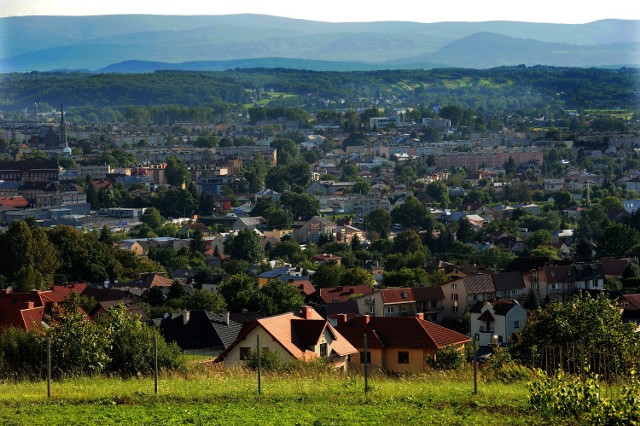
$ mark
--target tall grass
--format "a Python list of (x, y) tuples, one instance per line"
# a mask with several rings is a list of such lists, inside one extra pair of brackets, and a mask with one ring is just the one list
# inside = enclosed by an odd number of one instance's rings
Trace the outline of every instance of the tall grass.
[(226, 368), (221, 364), (199, 363), (180, 373), (163, 374), (159, 381), (159, 395), (154, 394), (153, 378), (114, 379), (108, 378), (76, 378), (52, 383), (52, 400), (46, 399), (46, 382), (0, 383), (0, 416), (6, 424), (112, 424), (126, 422), (130, 424), (298, 424), (303, 425), (346, 424), (466, 424), (477, 422), (484, 424), (541, 424), (545, 423), (528, 406), (528, 391), (525, 384), (480, 383), (478, 395), (473, 394), (473, 379), (470, 369), (453, 372), (433, 372), (390, 377), (380, 372), (373, 372), (369, 377), (370, 392), (364, 395), (364, 380), (360, 372), (339, 373), (319, 364), (290, 366), (286, 372), (268, 372), (262, 376), (262, 394), (257, 394), (257, 372), (242, 367)]

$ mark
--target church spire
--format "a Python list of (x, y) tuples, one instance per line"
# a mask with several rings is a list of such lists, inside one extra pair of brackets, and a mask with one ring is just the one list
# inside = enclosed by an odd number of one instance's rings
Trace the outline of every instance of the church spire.
[(66, 128), (64, 114), (64, 106), (62, 101), (61, 103), (61, 109), (60, 130), (60, 144), (65, 146), (66, 147), (68, 146), (67, 141)]

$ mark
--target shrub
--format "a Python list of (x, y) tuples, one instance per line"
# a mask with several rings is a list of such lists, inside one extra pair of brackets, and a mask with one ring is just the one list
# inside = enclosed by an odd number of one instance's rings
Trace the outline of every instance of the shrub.
[(571, 417), (577, 420), (586, 420), (592, 412), (596, 410), (601, 405), (600, 392), (600, 387), (597, 381), (597, 375), (589, 375), (582, 381), (579, 376), (570, 375), (561, 371), (554, 376), (547, 376), (543, 373), (539, 372), (539, 378), (530, 384), (530, 403), (532, 407), (548, 415), (555, 415), (563, 417)]
[(431, 368), (446, 370), (455, 370), (461, 368), (465, 361), (465, 356), (463, 351), (453, 346), (438, 349), (435, 359), (431, 357), (428, 362)]
[(130, 376), (153, 373), (154, 357), (153, 351), (154, 335), (157, 340), (158, 367), (162, 369), (177, 370), (184, 368), (185, 364), (184, 357), (179, 347), (174, 344), (168, 344), (156, 329), (150, 327), (140, 321), (138, 317), (132, 315), (122, 304), (110, 309), (100, 317), (99, 325), (107, 335), (110, 343), (109, 355), (110, 359), (106, 366), (106, 372), (126, 377)]
[(486, 380), (493, 381), (491, 380), (499, 381), (506, 384), (517, 382), (529, 381), (533, 379), (533, 371), (529, 368), (513, 361), (510, 354), (506, 349), (498, 347), (494, 349), (491, 357), (489, 357), (482, 371), (482, 375)]
[(0, 333), (0, 379), (19, 380), (38, 380), (46, 377), (47, 366), (46, 365), (46, 342), (42, 335), (30, 332), (15, 327), (11, 327)]
[[(268, 348), (262, 348), (260, 351), (260, 364), (261, 370), (268, 371), (281, 371), (284, 365), (277, 352), (272, 351)], [(250, 357), (246, 363), (247, 367), (253, 370), (257, 370), (258, 366), (258, 355), (257, 351), (252, 351)]]

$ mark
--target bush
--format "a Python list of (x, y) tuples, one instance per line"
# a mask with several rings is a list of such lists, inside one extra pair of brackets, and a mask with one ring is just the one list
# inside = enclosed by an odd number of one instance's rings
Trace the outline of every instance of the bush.
[[(261, 370), (266, 371), (280, 371), (283, 369), (284, 365), (277, 352), (272, 351), (268, 348), (262, 348), (260, 351), (260, 364)], [(253, 370), (257, 370), (258, 366), (258, 355), (257, 351), (252, 351), (250, 357), (246, 362), (247, 367)]]
[(105, 369), (108, 374), (115, 374), (125, 377), (137, 375), (152, 374), (154, 366), (154, 357), (153, 350), (154, 336), (157, 340), (158, 368), (172, 370), (179, 370), (184, 368), (185, 362), (182, 352), (176, 344), (168, 344), (156, 329), (149, 327), (132, 314), (123, 305), (119, 305), (110, 309), (100, 318), (99, 324), (110, 340), (109, 361)]
[(530, 403), (532, 407), (550, 416), (571, 417), (577, 420), (586, 420), (590, 413), (596, 410), (601, 405), (600, 390), (596, 375), (589, 375), (582, 381), (579, 376), (570, 375), (561, 371), (550, 377), (539, 371), (538, 379), (530, 383)]
[(491, 357), (489, 357), (482, 370), (482, 376), (489, 381), (499, 381), (506, 384), (528, 381), (534, 379), (534, 372), (529, 368), (513, 361), (510, 354), (506, 349), (498, 347), (494, 349)]
[(435, 358), (430, 358), (428, 362), (429, 366), (432, 368), (444, 370), (456, 370), (462, 367), (465, 361), (465, 356), (464, 351), (460, 350), (454, 346), (450, 346), (438, 350)]
[(11, 380), (38, 380), (43, 379), (46, 375), (47, 368), (46, 363), (46, 341), (43, 336), (35, 333), (30, 333), (18, 328), (11, 327), (0, 333), (0, 379)]

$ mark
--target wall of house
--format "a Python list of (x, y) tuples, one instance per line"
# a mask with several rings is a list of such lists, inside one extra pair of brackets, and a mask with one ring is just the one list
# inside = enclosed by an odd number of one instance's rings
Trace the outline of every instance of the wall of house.
[[(468, 309), (467, 294), (462, 279), (440, 285), (444, 295), (444, 300), (442, 301), (443, 311), (443, 318), (461, 318), (466, 310)], [(454, 300), (453, 294), (457, 295), (457, 300)], [(457, 305), (457, 309), (453, 308)]]
[(293, 359), (292, 355), (288, 352), (278, 343), (262, 328), (259, 326), (253, 330), (228, 353), (225, 357), (224, 362), (227, 366), (241, 363), (245, 361), (240, 359), (241, 348), (250, 347), (252, 352), (256, 350), (257, 344), (257, 336), (260, 335), (260, 344), (261, 348), (267, 348), (272, 352), (277, 353), (282, 361), (289, 361)]
[[(421, 372), (427, 370), (427, 364), (426, 362), (427, 358), (431, 358), (435, 355), (435, 351), (419, 349), (389, 348), (385, 350), (386, 365), (383, 367), (389, 371), (400, 372)], [(401, 351), (405, 351), (409, 353), (409, 363), (404, 364), (398, 363), (398, 353)]]

